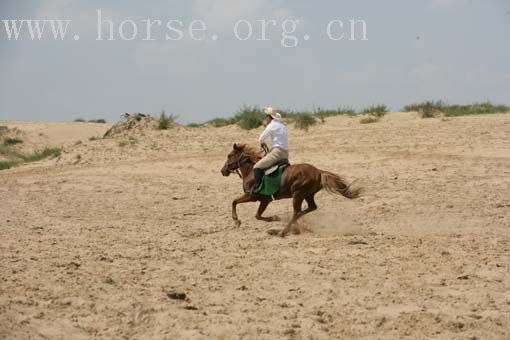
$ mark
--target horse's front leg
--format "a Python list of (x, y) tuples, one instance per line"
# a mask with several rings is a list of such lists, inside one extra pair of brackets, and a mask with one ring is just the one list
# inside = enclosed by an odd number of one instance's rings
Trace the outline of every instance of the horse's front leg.
[(241, 221), (238, 218), (238, 216), (236, 210), (236, 206), (239, 204), (253, 201), (257, 200), (255, 198), (248, 194), (244, 194), (244, 195), (236, 199), (232, 202), (232, 217), (234, 221), (238, 227), (241, 225)]
[(263, 217), (262, 215), (266, 209), (268, 205), (272, 202), (272, 199), (268, 198), (268, 199), (261, 200), (260, 204), (255, 217), (256, 217), (256, 219), (268, 222), (280, 221), (280, 218), (279, 220), (278, 216), (267, 217)]

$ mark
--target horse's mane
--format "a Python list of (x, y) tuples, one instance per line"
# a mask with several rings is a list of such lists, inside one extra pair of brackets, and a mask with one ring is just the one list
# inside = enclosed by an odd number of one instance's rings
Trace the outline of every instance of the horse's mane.
[(245, 155), (249, 157), (253, 162), (256, 162), (260, 160), (263, 156), (262, 151), (254, 147), (251, 147), (245, 144), (238, 144), (238, 148), (242, 150), (244, 154)]

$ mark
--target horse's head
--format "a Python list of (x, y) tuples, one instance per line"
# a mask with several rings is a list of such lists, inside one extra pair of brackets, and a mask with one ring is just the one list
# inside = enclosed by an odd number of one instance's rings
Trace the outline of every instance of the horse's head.
[(224, 165), (221, 170), (222, 175), (224, 176), (228, 176), (233, 172), (239, 169), (241, 158), (242, 158), (244, 153), (245, 145), (235, 144), (233, 146), (233, 150), (228, 154), (227, 159)]

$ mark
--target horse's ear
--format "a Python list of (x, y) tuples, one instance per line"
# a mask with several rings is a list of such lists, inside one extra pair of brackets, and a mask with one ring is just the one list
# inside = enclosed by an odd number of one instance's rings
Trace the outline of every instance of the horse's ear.
[(234, 150), (239, 151), (243, 148), (236, 143), (234, 143), (233, 148)]

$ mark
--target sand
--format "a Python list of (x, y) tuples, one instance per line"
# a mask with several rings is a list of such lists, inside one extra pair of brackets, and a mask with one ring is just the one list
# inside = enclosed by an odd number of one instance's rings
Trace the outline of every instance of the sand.
[(242, 193), (238, 176), (221, 177), (220, 170), (234, 142), (255, 143), (259, 130), (247, 132), (234, 127), (217, 128), (176, 128), (166, 131), (147, 130), (136, 135), (89, 141), (106, 130), (108, 125), (75, 123), (4, 122), (0, 125), (17, 125), (33, 142), (65, 146), (61, 158), (43, 161), (0, 172), (0, 339), (451, 339), (510, 339), (510, 115), (490, 115), (441, 119), (422, 119), (412, 113), (391, 113), (378, 123), (362, 125), (358, 118), (334, 117), (306, 133), (290, 128), (291, 162), (308, 162), (362, 184), (365, 190), (363, 197), (351, 201), (322, 192), (316, 197), (320, 209), (299, 222), (304, 233), (283, 238), (269, 236), (267, 229), (281, 229), (291, 213), (290, 200), (271, 203), (266, 214), (280, 216), (284, 221), (269, 223), (254, 220), (256, 204), (239, 205), (238, 212), (243, 224), (237, 229), (231, 219), (231, 200)]

